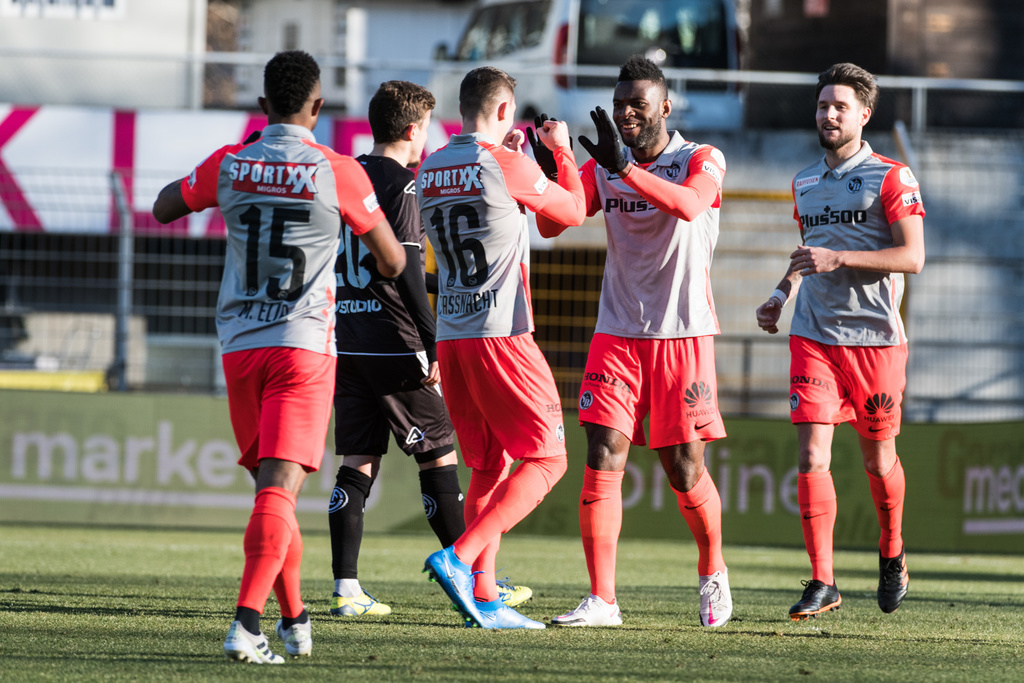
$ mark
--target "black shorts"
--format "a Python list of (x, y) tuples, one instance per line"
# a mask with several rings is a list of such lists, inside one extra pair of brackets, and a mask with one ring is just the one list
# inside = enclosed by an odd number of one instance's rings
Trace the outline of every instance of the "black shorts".
[(426, 387), (420, 383), (427, 373), (426, 357), (422, 352), (418, 354), (383, 356), (338, 354), (334, 405), (335, 409), (335, 442), (337, 455), (383, 455), (389, 447), (389, 432), (394, 434), (399, 447), (408, 455), (420, 456), (427, 455), (427, 460), (435, 459), (454, 450), (454, 429), (438, 386)]

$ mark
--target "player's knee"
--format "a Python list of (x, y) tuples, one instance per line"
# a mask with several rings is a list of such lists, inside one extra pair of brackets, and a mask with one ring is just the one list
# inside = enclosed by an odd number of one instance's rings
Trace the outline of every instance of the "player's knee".
[(420, 466), (421, 470), (429, 469), (433, 467), (439, 467), (458, 464), (457, 456), (451, 445), (444, 445), (419, 453), (414, 453), (413, 457)]
[(548, 491), (563, 477), (567, 470), (567, 458), (565, 454), (554, 456), (535, 461), (534, 462), (539, 469), (547, 485)]

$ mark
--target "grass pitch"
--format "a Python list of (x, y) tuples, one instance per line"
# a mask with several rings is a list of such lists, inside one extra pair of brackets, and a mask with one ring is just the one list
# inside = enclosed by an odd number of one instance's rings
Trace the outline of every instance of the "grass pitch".
[[(624, 625), (617, 628), (493, 632), (462, 628), (441, 592), (419, 569), (436, 544), (431, 536), (372, 536), (365, 538), (360, 567), (362, 585), (395, 609), (391, 616), (342, 621), (328, 616), (331, 589), (329, 537), (318, 533), (305, 535), (304, 591), (314, 622), (314, 655), (277, 667), (234, 664), (222, 658), (222, 641), (232, 618), (243, 562), (242, 531), (184, 531), (7, 525), (0, 532), (0, 680), (339, 680), (400, 681), (617, 680), (771, 681), (780, 680), (875, 681), (1007, 681), (1024, 679), (1024, 562), (1021, 557), (908, 553), (912, 590), (898, 613), (884, 616), (876, 606), (877, 556), (869, 552), (836, 552), (835, 564), (844, 608), (815, 620), (791, 623), (786, 611), (801, 596), (800, 578), (809, 578), (804, 550), (726, 547), (735, 608), (732, 622), (722, 629), (701, 629), (697, 616), (696, 552), (690, 539), (678, 542), (624, 540), (620, 543), (618, 582)], [(589, 587), (579, 539), (511, 535), (505, 538), (498, 561), (515, 582), (532, 586), (536, 597), (519, 610), (542, 622), (577, 605)], [(269, 633), (279, 615), (271, 598), (262, 626)], [(279, 639), (270, 634), (271, 648), (285, 654)]]

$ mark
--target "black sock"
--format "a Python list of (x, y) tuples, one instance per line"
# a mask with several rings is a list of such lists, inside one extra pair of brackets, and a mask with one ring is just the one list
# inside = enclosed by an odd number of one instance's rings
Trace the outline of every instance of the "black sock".
[(373, 482), (370, 477), (350, 467), (341, 466), (338, 471), (335, 488), (332, 494), (329, 511), (329, 523), (331, 538), (333, 579), (357, 578), (358, 557), (362, 539), (365, 502)]
[(257, 611), (251, 608), (238, 606), (236, 609), (235, 620), (240, 622), (243, 627), (250, 633), (254, 635), (260, 634), (260, 620), (261, 614)]
[(463, 534), (466, 528), (463, 497), (458, 478), (456, 464), (419, 471), (424, 508), (429, 523), (443, 548), (450, 546)]
[(297, 617), (289, 618), (282, 616), (282, 628), (285, 629), (291, 628), (295, 624), (301, 624), (309, 621), (309, 616), (307, 610), (304, 608), (302, 612)]

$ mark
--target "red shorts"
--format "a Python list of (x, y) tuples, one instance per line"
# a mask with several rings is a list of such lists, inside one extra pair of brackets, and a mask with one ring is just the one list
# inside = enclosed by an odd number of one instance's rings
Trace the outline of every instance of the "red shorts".
[(698, 441), (712, 441), (726, 436), (717, 401), (717, 385), (714, 355), (714, 338), (710, 336), (671, 339), (628, 338), (599, 333), (591, 341), (579, 402), (581, 423), (591, 423), (613, 428), (627, 436), (637, 445), (647, 444), (642, 424), (650, 412), (650, 448), (655, 449)]
[(513, 337), (458, 339), (438, 342), (437, 351), (442, 387), (458, 440), (463, 461), (473, 469), (503, 469), (514, 460), (564, 456), (566, 451), (560, 398), (549, 366), (530, 333)]
[(336, 358), (302, 349), (282, 347), (268, 347), (227, 353), (222, 358), (226, 381), (232, 427), (242, 455), (237, 463), (250, 470), (263, 458), (275, 458), (301, 464), (307, 472), (318, 471), (325, 451), (326, 438), (333, 402)]
[(791, 380), (790, 406), (792, 423), (810, 423), (835, 424), (851, 422), (858, 433), (868, 439), (881, 441), (895, 437), (900, 432), (902, 395), (906, 385), (907, 344), (879, 347), (827, 345), (798, 336), (790, 336), (791, 362), (790, 372)]

